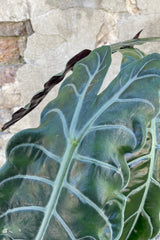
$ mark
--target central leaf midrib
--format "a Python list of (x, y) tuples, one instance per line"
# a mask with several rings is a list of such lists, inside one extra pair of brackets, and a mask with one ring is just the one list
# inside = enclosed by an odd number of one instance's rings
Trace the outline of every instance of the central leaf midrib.
[(50, 198), (48, 203), (46, 207), (46, 211), (42, 222), (35, 240), (42, 240), (46, 232), (50, 222), (51, 218), (53, 214), (59, 198), (61, 192), (62, 186), (63, 188), (65, 178), (67, 174), (68, 170), (70, 166), (71, 160), (74, 152), (77, 146), (73, 145), (72, 140), (70, 140), (68, 144), (65, 152), (61, 164), (54, 186), (55, 186), (53, 190)]

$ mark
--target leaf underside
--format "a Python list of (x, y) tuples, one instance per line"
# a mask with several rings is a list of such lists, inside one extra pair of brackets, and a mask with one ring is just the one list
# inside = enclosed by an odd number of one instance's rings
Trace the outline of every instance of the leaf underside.
[[(24, 130), (15, 135), (10, 141), (7, 148), (7, 162), (0, 170), (0, 240), (16, 239), (31, 240), (70, 240), (87, 239), (100, 240), (116, 240), (123, 236), (123, 225), (127, 194), (130, 190), (130, 180), (132, 176), (132, 169), (130, 178), (130, 164), (125, 160), (125, 155), (130, 152), (136, 153), (145, 145), (148, 132), (148, 124), (157, 114), (159, 110), (160, 64), (160, 54), (154, 54), (141, 57), (123, 66), (119, 74), (103, 92), (98, 94), (100, 88), (111, 62), (112, 49), (108, 46), (104, 46), (93, 51), (85, 58), (75, 64), (72, 74), (62, 84), (57, 98), (46, 106), (41, 115), (41, 122), (38, 128)], [(149, 165), (150, 161), (144, 163)], [(133, 214), (129, 211), (128, 215)], [(150, 131), (153, 136), (153, 130)], [(153, 179), (157, 181), (158, 177)]]

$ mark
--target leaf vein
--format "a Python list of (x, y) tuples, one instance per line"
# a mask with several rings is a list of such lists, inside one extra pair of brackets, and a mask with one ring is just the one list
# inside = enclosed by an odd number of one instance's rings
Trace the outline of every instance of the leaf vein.
[(143, 156), (142, 156), (138, 158), (134, 159), (128, 163), (129, 168), (130, 167), (133, 167), (138, 164), (146, 161), (149, 160), (150, 156), (150, 154), (148, 154)]
[(87, 134), (88, 132), (100, 130), (113, 129), (118, 129), (123, 130), (130, 134), (130, 136), (131, 134), (134, 140), (134, 144), (135, 146), (133, 147), (136, 147), (137, 143), (137, 139), (136, 139), (135, 135), (130, 129), (123, 125), (111, 125), (107, 124), (109, 125), (101, 125), (89, 127), (91, 128), (85, 133)]
[(149, 107), (150, 105), (153, 110), (155, 113), (155, 108), (153, 104), (149, 101), (146, 99), (136, 98), (132, 98), (134, 99), (118, 99), (117, 102), (119, 102), (123, 103), (124, 101), (124, 103), (133, 102), (141, 102), (149, 105)]
[(73, 234), (71, 230), (62, 218), (55, 210), (54, 215), (63, 227), (69, 236), (71, 240), (76, 240), (76, 239)]
[(24, 211), (37, 211), (45, 213), (43, 212), (45, 212), (45, 208), (44, 207), (34, 206), (27, 206), (23, 207), (19, 207), (11, 209), (9, 209), (4, 213), (0, 215), (0, 218), (2, 218), (8, 214), (13, 213)]
[(24, 175), (19, 175), (21, 174), (11, 177), (7, 178), (4, 180), (0, 182), (0, 186), (1, 186), (7, 182), (17, 179), (23, 179), (36, 181), (47, 184), (48, 185), (53, 186), (54, 184), (54, 182), (50, 180), (40, 177), (36, 176)]
[(80, 196), (78, 197), (84, 200), (97, 212), (98, 212), (98, 213), (105, 221), (107, 223), (110, 230), (111, 235), (113, 234), (111, 224), (109, 221), (108, 217), (105, 215), (103, 209), (100, 208), (91, 200), (77, 189), (69, 184), (69, 183), (66, 182), (65, 185), (69, 190), (78, 196)]
[(53, 109), (49, 111), (45, 114), (43, 118), (47, 116), (49, 114), (55, 112), (58, 114), (61, 120), (63, 128), (63, 130), (66, 140), (68, 139), (69, 133), (68, 127), (67, 124), (66, 119), (63, 113), (60, 109), (56, 108), (54, 109)]
[(134, 189), (129, 193), (127, 197), (129, 197), (138, 192), (139, 191), (140, 191), (144, 188), (146, 184), (145, 183), (143, 184), (138, 187)]
[(138, 76), (141, 71), (142, 73), (142, 71), (146, 66), (148, 64), (152, 62), (152, 61), (156, 61), (158, 59), (151, 59), (147, 61), (141, 66), (141, 67), (136, 74), (136, 78)]
[(94, 158), (89, 157), (84, 155), (78, 154), (74, 157), (78, 160), (80, 160), (84, 162), (89, 162), (97, 165), (102, 166), (109, 169), (113, 169), (112, 170), (117, 172), (120, 173), (120, 170), (118, 168), (120, 166), (117, 166), (117, 168), (112, 165), (108, 163), (104, 162), (101, 161)]
[(63, 89), (67, 87), (71, 87), (73, 90), (76, 96), (76, 97), (80, 97), (80, 95), (76, 87), (73, 83), (72, 83), (65, 85), (63, 88)]
[(160, 188), (160, 184), (157, 180), (152, 177), (151, 179), (154, 184)]
[(48, 157), (59, 163), (60, 163), (60, 159), (61, 161), (60, 157), (47, 150), (46, 148), (40, 145), (33, 143), (24, 143), (20, 144), (13, 148), (11, 152), (9, 153), (11, 154), (13, 150), (17, 149), (15, 148), (24, 147), (32, 147), (32, 148), (34, 147), (40, 150)]
[(150, 225), (151, 229), (151, 233), (150, 238), (152, 236), (153, 230), (153, 225), (150, 217), (146, 211), (144, 210), (146, 209), (143, 209), (144, 215), (147, 217), (149, 225)]
[(87, 65), (83, 63), (79, 63), (79, 65), (84, 67), (88, 75), (89, 79), (92, 77), (92, 76), (89, 69)]
[[(128, 217), (124, 222), (125, 225), (132, 217), (133, 217), (137, 214), (137, 210), (136, 212)], [(126, 237), (126, 239), (127, 239), (127, 238)]]

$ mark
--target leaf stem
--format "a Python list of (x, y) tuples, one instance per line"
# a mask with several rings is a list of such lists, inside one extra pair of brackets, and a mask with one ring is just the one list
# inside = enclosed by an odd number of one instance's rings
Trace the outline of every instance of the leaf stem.
[(48, 203), (46, 207), (46, 211), (42, 222), (36, 237), (35, 240), (42, 240), (46, 232), (50, 222), (51, 218), (52, 217), (56, 207), (61, 191), (61, 190), (63, 186), (64, 180), (67, 175), (68, 170), (70, 166), (71, 161), (70, 160), (75, 150), (76, 146), (72, 144), (73, 140), (70, 140), (69, 144), (68, 144), (64, 155), (61, 164), (57, 177), (56, 182), (55, 180), (54, 188)]

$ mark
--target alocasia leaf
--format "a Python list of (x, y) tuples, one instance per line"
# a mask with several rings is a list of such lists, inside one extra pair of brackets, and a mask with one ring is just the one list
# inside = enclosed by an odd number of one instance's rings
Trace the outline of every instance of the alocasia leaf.
[(111, 62), (111, 50), (109, 46), (104, 46), (91, 52), (89, 56), (78, 62), (74, 67), (73, 73), (62, 84), (57, 98), (48, 104), (41, 114), (41, 122), (38, 128), (24, 130), (17, 134), (10, 140), (7, 150), (7, 162), (0, 171), (0, 240), (16, 239), (31, 240), (79, 240), (118, 240), (123, 230), (124, 213), (126, 198), (123, 191), (128, 185), (130, 174), (129, 168), (125, 158), (126, 153), (141, 149), (146, 141), (147, 128), (148, 124), (156, 115), (159, 109), (160, 67), (160, 54), (151, 54), (124, 67), (119, 74), (103, 92), (98, 94), (100, 88)]
[[(160, 120), (158, 116), (157, 118), (153, 119), (147, 129), (147, 134), (146, 141), (142, 149), (136, 153), (130, 154), (126, 156), (130, 170), (131, 175), (129, 183), (127, 187), (123, 192), (127, 198), (127, 202), (125, 211), (124, 226), (123, 233), (120, 240), (147, 240), (152, 239), (159, 233), (160, 227), (160, 221), (159, 217), (160, 209), (160, 155), (159, 156), (160, 148), (160, 144), (159, 130)], [(131, 63), (135, 61), (144, 57), (143, 53), (137, 49), (128, 48), (120, 51), (123, 55), (122, 64), (121, 68), (128, 66)]]

